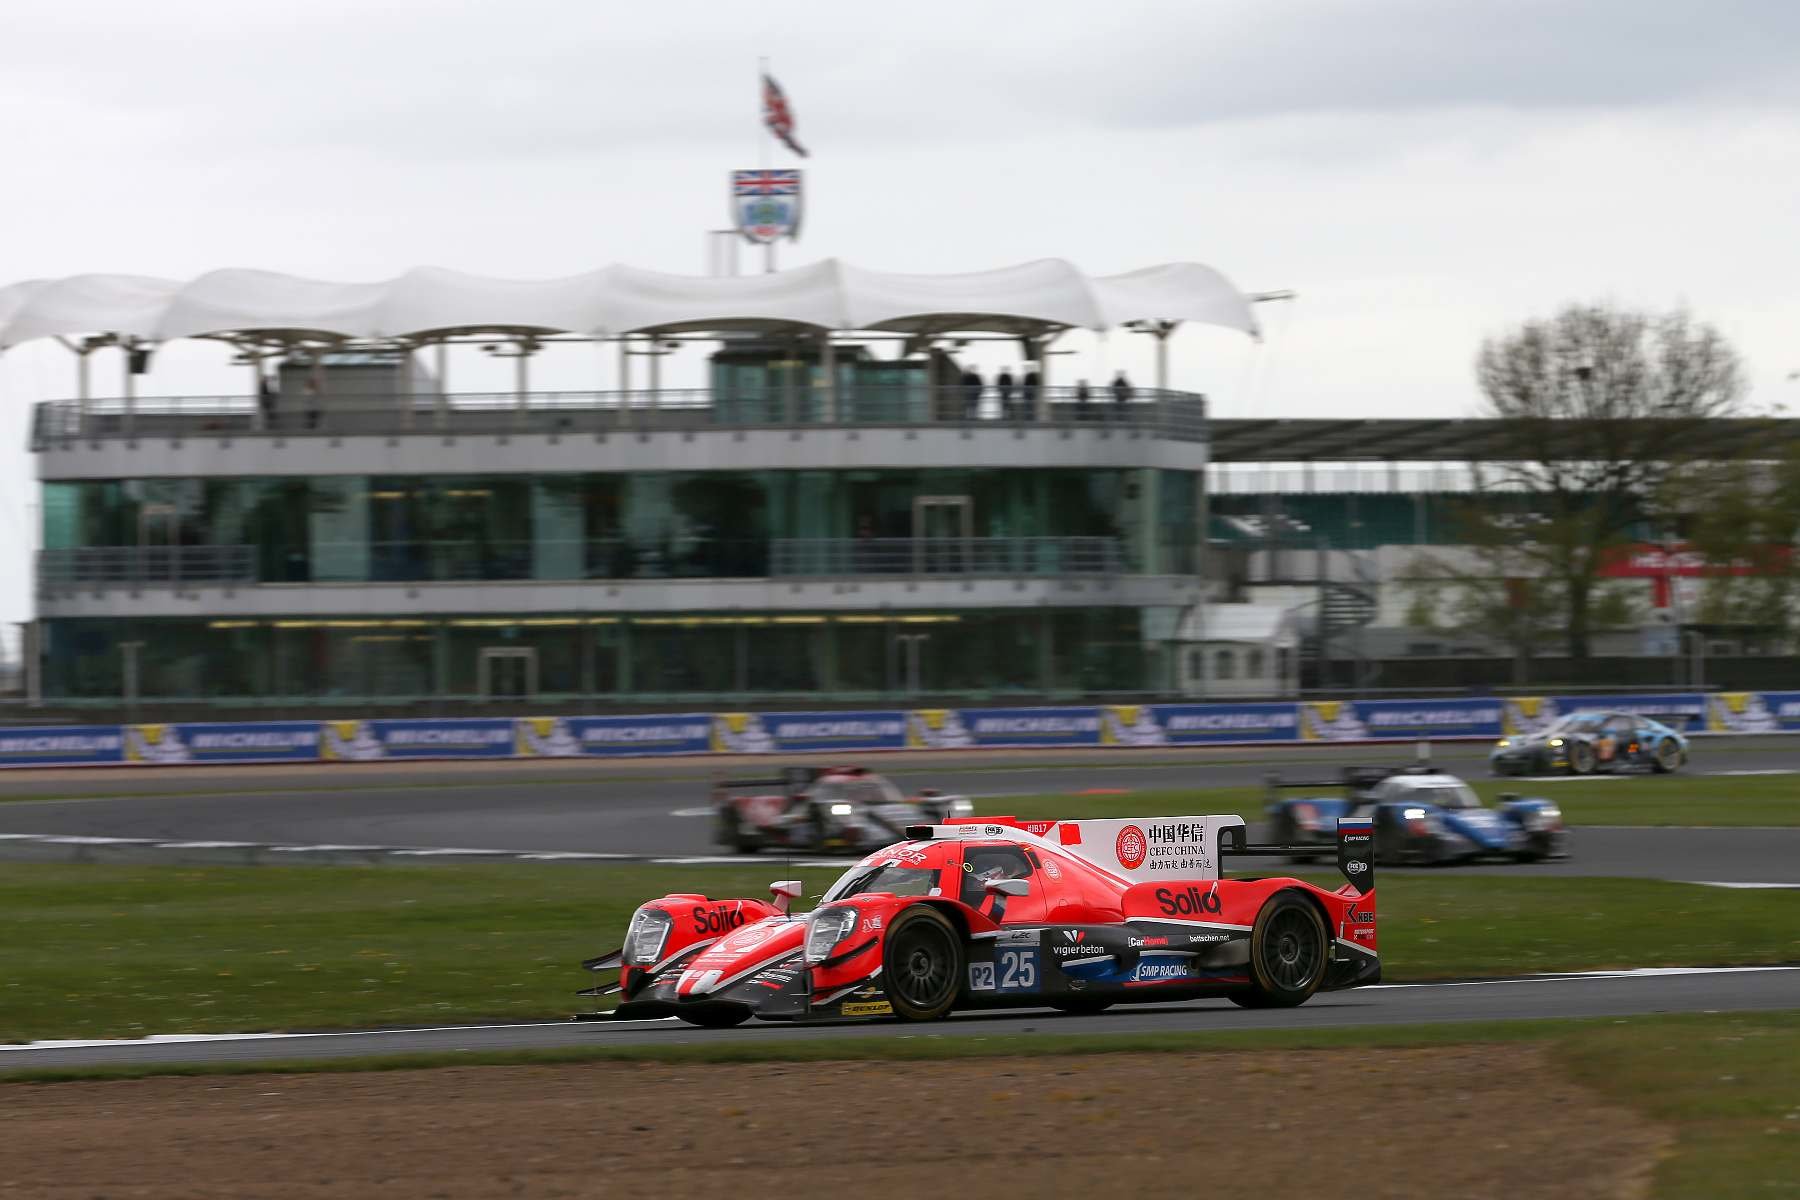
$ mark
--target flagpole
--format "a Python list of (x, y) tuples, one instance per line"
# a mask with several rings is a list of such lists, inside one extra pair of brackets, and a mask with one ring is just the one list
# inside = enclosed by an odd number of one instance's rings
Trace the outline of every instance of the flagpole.
[[(762, 134), (760, 140), (760, 168), (766, 172), (769, 168), (771, 134), (766, 111), (766, 92), (769, 75), (768, 57), (764, 56), (758, 58), (758, 80), (757, 103)], [(764, 243), (764, 263), (765, 273), (774, 273), (776, 269), (775, 238)]]

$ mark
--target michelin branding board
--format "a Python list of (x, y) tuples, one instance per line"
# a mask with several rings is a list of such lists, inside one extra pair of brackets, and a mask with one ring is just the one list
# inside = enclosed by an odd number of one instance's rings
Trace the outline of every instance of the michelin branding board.
[(1102, 710), (1102, 745), (1149, 746), (1295, 741), (1298, 720), (1297, 705), (1290, 703), (1109, 706)]
[(711, 721), (710, 714), (687, 714), (681, 715), (634, 717), (539, 717), (518, 719), (515, 729), (515, 753), (520, 757), (552, 757), (627, 756), (677, 754), (704, 754), (710, 749)]
[(74, 726), (0, 729), (0, 768), (55, 765), (86, 765), (118, 763), (124, 761), (124, 734), (121, 726)]
[(907, 744), (907, 714), (902, 711), (883, 711), (763, 714), (762, 724), (777, 750), (785, 751), (832, 750), (874, 750), (903, 749)]
[(918, 710), (908, 715), (907, 745), (924, 748), (1055, 746), (1101, 746), (1101, 716), (1098, 707), (1067, 708), (936, 710)]
[(454, 758), (513, 758), (515, 750), (515, 720), (508, 718), (426, 720), (390, 719), (326, 722), (322, 729), (322, 758), (335, 761), (367, 761), (389, 759)]
[(1800, 692), (1770, 692), (1760, 693), (1728, 692), (1708, 695), (1706, 731), (1717, 733), (1768, 733), (1800, 730)]
[(1498, 699), (1451, 699), (1443, 700), (1323, 701), (1300, 704), (1299, 721), (1301, 741), (1340, 741), (1487, 738), (1500, 736), (1503, 725), (1503, 705)]
[(316, 761), (320, 758), (321, 725), (310, 722), (140, 724), (125, 727), (125, 760), (136, 763), (178, 763)]

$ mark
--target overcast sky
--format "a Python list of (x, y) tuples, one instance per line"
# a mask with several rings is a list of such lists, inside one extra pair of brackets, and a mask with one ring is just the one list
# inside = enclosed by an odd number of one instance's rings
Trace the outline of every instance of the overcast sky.
[[(878, 269), (954, 272), (1059, 256), (1097, 274), (1179, 259), (1212, 263), (1246, 290), (1296, 288), (1298, 303), (1263, 310), (1271, 335), (1260, 348), (1224, 332), (1184, 331), (1174, 346), (1174, 384), (1210, 394), (1220, 415), (1467, 415), (1476, 404), (1470, 362), (1481, 338), (1574, 298), (1689, 309), (1722, 328), (1746, 357), (1758, 406), (1800, 399), (1800, 236), (1800, 5), (1788, 0), (1628, 3), (1623, 0), (1287, 0), (1280, 3), (788, 4), (761, 6), (571, 2), (160, 0), (157, 4), (34, 0), (10, 6), (0, 49), (0, 137), (10, 178), (0, 194), (0, 282), (99, 271), (187, 277), (222, 266), (255, 266), (344, 281), (378, 279), (424, 263), (520, 278), (566, 275), (612, 261), (699, 273), (705, 230), (725, 225), (725, 172), (760, 160), (756, 55), (770, 55), (811, 155), (804, 240), (781, 250), (786, 265), (834, 255)], [(29, 401), (73, 393), (71, 357), (53, 345), (19, 348), (0, 362), (0, 620), (29, 616), (26, 552), (37, 492), (23, 444)], [(241, 388), (216, 349), (169, 354), (142, 390), (157, 394)], [(1148, 378), (1145, 339), (1118, 335), (1056, 365), (1063, 379), (1125, 366)], [(472, 363), (454, 386), (505, 386)], [(96, 361), (97, 392), (116, 392), (115, 365)], [(611, 386), (573, 373), (545, 384)]]

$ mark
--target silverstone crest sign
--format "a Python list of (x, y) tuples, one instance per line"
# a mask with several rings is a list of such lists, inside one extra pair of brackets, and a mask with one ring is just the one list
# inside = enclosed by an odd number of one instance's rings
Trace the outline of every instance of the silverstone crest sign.
[(758, 244), (771, 244), (782, 238), (797, 239), (802, 213), (802, 171), (795, 169), (752, 169), (731, 172), (731, 201), (734, 226), (746, 240)]

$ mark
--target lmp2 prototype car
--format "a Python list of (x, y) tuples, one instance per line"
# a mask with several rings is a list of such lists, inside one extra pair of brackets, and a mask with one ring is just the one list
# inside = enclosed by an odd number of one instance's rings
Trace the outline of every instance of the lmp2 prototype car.
[(676, 1017), (701, 1026), (731, 1026), (754, 1016), (770, 1020), (871, 1017), (931, 1020), (961, 1008), (1046, 1007), (1091, 1014), (1123, 1002), (1225, 997), (1244, 1007), (1297, 1006), (1318, 991), (1371, 984), (1379, 980), (1371, 821), (1352, 817), (1337, 824), (1338, 862), (1348, 884), (1331, 891), (1294, 878), (1221, 878), (1223, 856), (1282, 854), (1293, 848), (1246, 845), (1243, 818), (1227, 815), (1045, 822), (984, 816), (907, 829), (905, 839), (873, 853), (843, 874), (807, 916), (788, 911), (800, 883), (773, 883), (771, 901), (674, 894), (643, 904), (631, 919), (623, 949), (582, 964), (591, 971), (619, 970), (616, 983), (585, 990), (582, 995), (621, 995), (615, 1019)]
[[(895, 841), (909, 825), (937, 822), (973, 813), (973, 804), (966, 798), (927, 790), (910, 797), (885, 778), (858, 766), (786, 767), (779, 778), (721, 781), (714, 786), (718, 841), (741, 854), (768, 848), (815, 851), (841, 850), (860, 854)], [(739, 794), (755, 788), (782, 788), (780, 793)]]
[[(1267, 777), (1270, 836), (1275, 842), (1311, 847), (1293, 857), (1303, 861), (1330, 852), (1337, 820), (1352, 815), (1373, 818), (1375, 860), (1385, 864), (1444, 864), (1498, 856), (1524, 861), (1567, 856), (1566, 835), (1559, 806), (1546, 799), (1503, 795), (1497, 808), (1487, 808), (1465, 781), (1422, 763), (1399, 769), (1347, 767), (1340, 782), (1285, 780), (1276, 774)], [(1283, 798), (1283, 790), (1341, 787), (1341, 795)]]
[(1496, 775), (1548, 774), (1552, 773), (1577, 775), (1637, 769), (1669, 774), (1689, 761), (1689, 740), (1685, 735), (1663, 723), (1638, 714), (1617, 711), (1587, 710), (1567, 714), (1539, 732), (1500, 739), (1490, 754), (1490, 767)]

